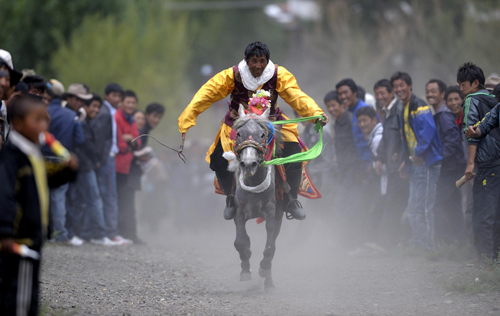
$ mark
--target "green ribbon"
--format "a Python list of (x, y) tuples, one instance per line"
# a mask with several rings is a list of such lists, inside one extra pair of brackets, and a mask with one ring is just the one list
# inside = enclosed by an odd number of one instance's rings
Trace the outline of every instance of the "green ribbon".
[(262, 162), (262, 165), (266, 166), (269, 165), (279, 165), (291, 163), (297, 163), (312, 160), (316, 158), (321, 154), (323, 146), (322, 136), (323, 134), (323, 127), (320, 122), (325, 118), (321, 115), (315, 115), (317, 116), (306, 117), (294, 119), (271, 122), (274, 125), (288, 124), (292, 123), (296, 123), (318, 119), (315, 126), (315, 131), (320, 134), (319, 140), (313, 147), (306, 151), (294, 154), (287, 157), (280, 158), (276, 158), (269, 161)]

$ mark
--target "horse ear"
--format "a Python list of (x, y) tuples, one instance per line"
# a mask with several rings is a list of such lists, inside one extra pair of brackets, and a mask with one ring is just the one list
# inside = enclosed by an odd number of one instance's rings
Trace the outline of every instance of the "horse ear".
[(264, 113), (260, 116), (266, 119), (268, 119), (268, 118), (270, 114), (270, 107), (269, 107), (263, 112)]
[(245, 109), (243, 105), (241, 104), (240, 103), (239, 108), (238, 112), (239, 116), (240, 119), (245, 117), (246, 116), (245, 111)]

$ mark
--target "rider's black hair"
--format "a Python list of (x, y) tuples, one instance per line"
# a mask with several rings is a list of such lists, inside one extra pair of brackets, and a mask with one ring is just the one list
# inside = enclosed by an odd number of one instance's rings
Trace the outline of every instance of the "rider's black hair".
[(268, 62), (270, 59), (270, 53), (269, 49), (266, 44), (259, 42), (253, 42), (248, 45), (245, 50), (245, 60), (249, 60), (252, 56), (260, 57), (262, 56), (266, 56)]
[(444, 99), (446, 103), (448, 96), (452, 93), (458, 93), (461, 99), (463, 100), (464, 98), (462, 93), (459, 87), (459, 86), (454, 85), (456, 86), (449, 86), (445, 91), (445, 95)]
[(468, 62), (464, 64), (458, 69), (457, 76), (457, 82), (459, 83), (467, 81), (471, 84), (476, 80), (478, 80), (479, 84), (480, 87), (484, 88), (485, 81), (485, 77), (482, 69), (471, 62)]
[(149, 104), (146, 108), (146, 114), (157, 113), (161, 115), (163, 115), (165, 111), (165, 107), (162, 104), (154, 102), (154, 103)]
[(359, 108), (356, 112), (356, 117), (358, 118), (363, 115), (367, 116), (371, 119), (376, 118), (377, 116), (377, 114), (375, 110), (370, 106), (366, 106)]
[(324, 102), (325, 104), (332, 100), (339, 102), (338, 98), (338, 94), (336, 90), (331, 90), (333, 91), (328, 92), (324, 98)]
[(441, 80), (437, 79), (431, 79), (427, 82), (426, 86), (432, 83), (436, 83), (438, 84), (439, 92), (441, 93), (445, 92), (446, 88), (446, 84)]
[(412, 84), (412, 80), (409, 74), (405, 72), (401, 72), (399, 71), (392, 75), (390, 79), (391, 85), (393, 85), (394, 81), (401, 79), (402, 80), (409, 86), (413, 85)]
[(375, 90), (381, 87), (385, 87), (386, 88), (388, 93), (390, 93), (394, 90), (393, 89), (391, 82), (387, 79), (382, 79), (378, 81), (375, 84), (373, 89)]
[(354, 81), (353, 79), (349, 78), (341, 80), (338, 84), (337, 82), (336, 87), (337, 91), (341, 86), (348, 86), (350, 89), (352, 93), (358, 93), (358, 87)]

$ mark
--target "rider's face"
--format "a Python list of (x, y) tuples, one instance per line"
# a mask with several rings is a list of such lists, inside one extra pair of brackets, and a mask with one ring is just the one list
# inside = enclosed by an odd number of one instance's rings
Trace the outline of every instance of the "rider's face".
[(264, 70), (267, 66), (268, 62), (267, 57), (263, 55), (263, 56), (258, 57), (254, 55), (247, 59), (246, 58), (247, 65), (248, 65), (251, 72), (254, 77), (260, 77), (263, 73)]

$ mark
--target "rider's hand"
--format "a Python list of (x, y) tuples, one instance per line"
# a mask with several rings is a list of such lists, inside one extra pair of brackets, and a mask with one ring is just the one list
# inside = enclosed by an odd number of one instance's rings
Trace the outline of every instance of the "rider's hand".
[(178, 151), (179, 154), (183, 152), (184, 145), (185, 139), (185, 137), (186, 133), (182, 133), (181, 136), (181, 144)]
[(483, 134), (478, 126), (469, 126), (466, 131), (465, 133), (466, 137), (471, 138), (478, 138)]
[(321, 121), (321, 125), (324, 126), (329, 123), (329, 119), (327, 115), (324, 113), (321, 114), (324, 119), (323, 120), (319, 120)]

